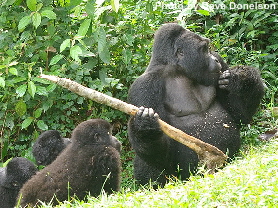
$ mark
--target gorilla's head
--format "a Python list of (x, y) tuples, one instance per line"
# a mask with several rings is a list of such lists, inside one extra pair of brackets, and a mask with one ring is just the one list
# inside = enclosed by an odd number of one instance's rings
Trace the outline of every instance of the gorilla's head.
[(19, 190), (28, 179), (36, 173), (37, 169), (34, 164), (27, 159), (25, 158), (19, 157), (15, 157), (7, 164), (6, 171), (6, 178), (3, 185), (11, 189)]
[[(221, 65), (216, 57), (210, 53), (209, 48), (209, 39), (200, 36), (184, 28), (177, 24), (173, 23), (169, 23), (164, 25), (156, 32), (151, 63), (150, 65), (169, 65), (178, 66), (177, 68), (183, 74), (192, 80), (200, 84), (207, 85), (213, 85), (217, 84), (221, 69)], [(151, 67), (148, 68), (151, 70)]]
[(82, 145), (100, 144), (105, 145), (110, 145), (117, 149), (119, 151), (121, 148), (121, 144), (116, 138), (112, 136), (112, 127), (109, 122), (106, 121), (102, 119), (90, 119), (79, 124), (74, 130), (72, 134), (72, 141), (74, 146), (77, 142), (77, 144)]
[(50, 130), (43, 132), (38, 138), (35, 143), (34, 143), (32, 152), (35, 158), (38, 165), (43, 165), (45, 166), (50, 164), (61, 152), (66, 146), (67, 145), (63, 138), (61, 138), (60, 133), (56, 130)]

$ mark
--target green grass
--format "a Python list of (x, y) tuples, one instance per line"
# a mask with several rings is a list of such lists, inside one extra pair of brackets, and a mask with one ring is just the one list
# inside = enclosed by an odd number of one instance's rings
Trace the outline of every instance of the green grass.
[(232, 163), (213, 175), (204, 174), (204, 177), (198, 176), (192, 176), (188, 182), (182, 182), (174, 181), (168, 184), (163, 188), (157, 190), (142, 188), (136, 191), (126, 189), (119, 193), (108, 196), (103, 194), (98, 198), (91, 197), (87, 202), (75, 200), (71, 202), (65, 202), (56, 207), (62, 208), (75, 207), (148, 207), (188, 207), (192, 208), (196, 207), (201, 208), (210, 207), (208, 208), (245, 207), (250, 207), (269, 208), (278, 206), (278, 140), (274, 138), (271, 142), (255, 147), (250, 147), (248, 151), (243, 153), (241, 158), (238, 158)]

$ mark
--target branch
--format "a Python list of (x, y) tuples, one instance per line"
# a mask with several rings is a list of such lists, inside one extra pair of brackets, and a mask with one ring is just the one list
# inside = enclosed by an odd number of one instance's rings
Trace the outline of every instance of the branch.
[[(170, 137), (175, 140), (187, 146), (196, 152), (201, 162), (205, 163), (207, 167), (213, 171), (218, 167), (220, 167), (226, 162), (227, 156), (220, 150), (214, 146), (204, 142), (194, 137), (189, 135), (159, 119), (158, 121), (163, 132)], [(56, 77), (56, 76), (40, 74), (40, 78), (46, 79), (55, 83), (81, 96), (92, 100), (101, 104), (104, 104), (121, 111), (134, 117), (139, 108), (131, 104), (126, 103), (118, 99), (109, 96), (89, 88), (83, 86), (69, 79)]]

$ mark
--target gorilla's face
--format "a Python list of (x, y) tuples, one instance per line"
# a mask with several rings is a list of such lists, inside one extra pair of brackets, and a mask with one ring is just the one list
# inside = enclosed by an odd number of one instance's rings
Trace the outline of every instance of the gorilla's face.
[(209, 50), (209, 40), (201, 37), (194, 33), (188, 30), (184, 30), (182, 34), (178, 37), (175, 43), (174, 47), (177, 64), (185, 75), (192, 80), (200, 84), (208, 86), (209, 85), (216, 85), (221, 71), (221, 65), (217, 59), (217, 58), (212, 55)]
[(6, 187), (7, 187), (12, 190), (19, 190), (23, 185), (31, 176), (35, 174), (37, 170), (34, 164), (25, 158), (17, 157), (15, 157), (8, 163), (6, 171), (6, 178), (3, 185)]

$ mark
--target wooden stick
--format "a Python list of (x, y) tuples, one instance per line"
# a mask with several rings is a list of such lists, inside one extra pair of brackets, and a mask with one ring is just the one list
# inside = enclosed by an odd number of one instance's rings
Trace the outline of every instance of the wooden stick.
[[(196, 152), (201, 162), (205, 163), (208, 168), (215, 171), (215, 168), (220, 167), (226, 162), (227, 156), (220, 150), (214, 146), (204, 142), (194, 137), (189, 135), (159, 119), (158, 121), (163, 132), (170, 137), (175, 140), (187, 146)], [(81, 96), (92, 100), (101, 104), (104, 104), (121, 111), (134, 117), (139, 108), (135, 106), (122, 101), (118, 99), (114, 98), (82, 85), (69, 79), (64, 78), (60, 78), (56, 76), (48, 75), (41, 74), (39, 77), (53, 82)]]

